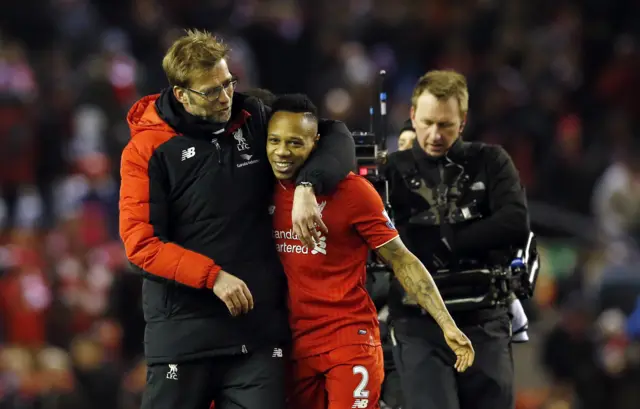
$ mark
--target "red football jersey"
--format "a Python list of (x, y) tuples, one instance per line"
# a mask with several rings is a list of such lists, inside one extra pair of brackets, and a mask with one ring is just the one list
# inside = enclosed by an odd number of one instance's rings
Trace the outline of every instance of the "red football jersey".
[(379, 330), (376, 309), (365, 287), (368, 250), (377, 248), (396, 238), (398, 234), (385, 210), (381, 199), (371, 184), (364, 178), (351, 174), (339, 184), (338, 189), (331, 196), (321, 196), (317, 198), (322, 218), (328, 229), (328, 235), (323, 235), (314, 249), (305, 248), (292, 231), (291, 214), (295, 187), (289, 182), (276, 183), (273, 207), (274, 217), (274, 227), (273, 234), (278, 252), (288, 278), (290, 319), (293, 336), (293, 355), (297, 358), (320, 354), (342, 346), (358, 344), (380, 345)]

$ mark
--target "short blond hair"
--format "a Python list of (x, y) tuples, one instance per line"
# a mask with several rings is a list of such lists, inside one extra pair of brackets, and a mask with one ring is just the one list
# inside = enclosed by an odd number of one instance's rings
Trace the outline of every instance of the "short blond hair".
[(227, 58), (230, 49), (219, 39), (208, 32), (193, 29), (195, 30), (186, 30), (186, 35), (176, 40), (171, 46), (164, 57), (162, 63), (163, 69), (171, 86), (189, 87), (195, 79), (202, 77), (223, 59)]
[(427, 91), (440, 100), (446, 100), (452, 97), (456, 98), (458, 102), (460, 112), (463, 117), (468, 111), (469, 94), (465, 76), (455, 71), (449, 70), (436, 70), (428, 72), (419, 79), (414, 89), (413, 94), (411, 99), (412, 107), (416, 108), (419, 97)]

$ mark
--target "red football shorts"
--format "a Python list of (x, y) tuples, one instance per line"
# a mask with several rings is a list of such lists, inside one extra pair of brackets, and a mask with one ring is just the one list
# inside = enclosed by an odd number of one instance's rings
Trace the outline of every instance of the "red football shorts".
[(322, 354), (296, 360), (292, 362), (292, 385), (289, 398), (289, 409), (378, 409), (382, 383), (384, 379), (384, 365), (382, 348), (366, 345), (353, 345), (338, 348)]

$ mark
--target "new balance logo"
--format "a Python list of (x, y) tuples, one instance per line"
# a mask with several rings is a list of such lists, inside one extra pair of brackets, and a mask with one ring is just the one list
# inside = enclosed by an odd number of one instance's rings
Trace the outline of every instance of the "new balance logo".
[(319, 253), (324, 255), (328, 254), (326, 249), (327, 245), (325, 236), (320, 235), (319, 239), (315, 244), (315, 246), (311, 252), (314, 255)]
[(318, 210), (320, 214), (321, 218), (322, 217), (322, 213), (326, 205), (326, 201), (321, 202), (318, 206)]
[(169, 364), (169, 370), (166, 375), (166, 379), (177, 380), (178, 380), (178, 365), (176, 364)]
[(272, 356), (274, 358), (282, 358), (283, 356), (283, 352), (281, 348), (274, 348)]
[(191, 158), (195, 156), (195, 147), (191, 147), (187, 149), (182, 151), (182, 158), (181, 160), (183, 161), (187, 159)]
[(353, 405), (352, 404), (352, 409), (365, 409), (368, 407), (368, 403), (369, 403), (368, 399), (356, 399)]
[[(319, 239), (314, 243), (314, 247), (311, 251), (311, 254), (315, 255), (318, 254), (327, 255), (327, 251), (326, 249), (327, 245), (326, 240), (328, 239), (319, 232), (318, 231)], [(324, 201), (317, 205), (321, 218), (325, 207), (328, 202)]]

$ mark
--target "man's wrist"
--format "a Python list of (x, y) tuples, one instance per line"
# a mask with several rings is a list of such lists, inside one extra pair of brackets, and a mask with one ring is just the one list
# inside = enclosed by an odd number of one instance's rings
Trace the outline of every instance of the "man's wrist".
[(313, 184), (309, 182), (300, 182), (298, 183), (297, 183), (295, 191), (298, 192), (316, 194)]
[(452, 330), (453, 330), (457, 329), (457, 325), (453, 319), (448, 313), (447, 315), (449, 316), (445, 317), (442, 317), (441, 321), (439, 322), (438, 323), (443, 331)]
[(218, 265), (213, 265), (209, 271), (206, 282), (205, 283), (205, 287), (212, 290), (218, 277), (222, 271), (221, 267)]
[(303, 181), (297, 183), (296, 187), (308, 188), (312, 190), (313, 190), (313, 186), (314, 187), (312, 183), (307, 181)]

